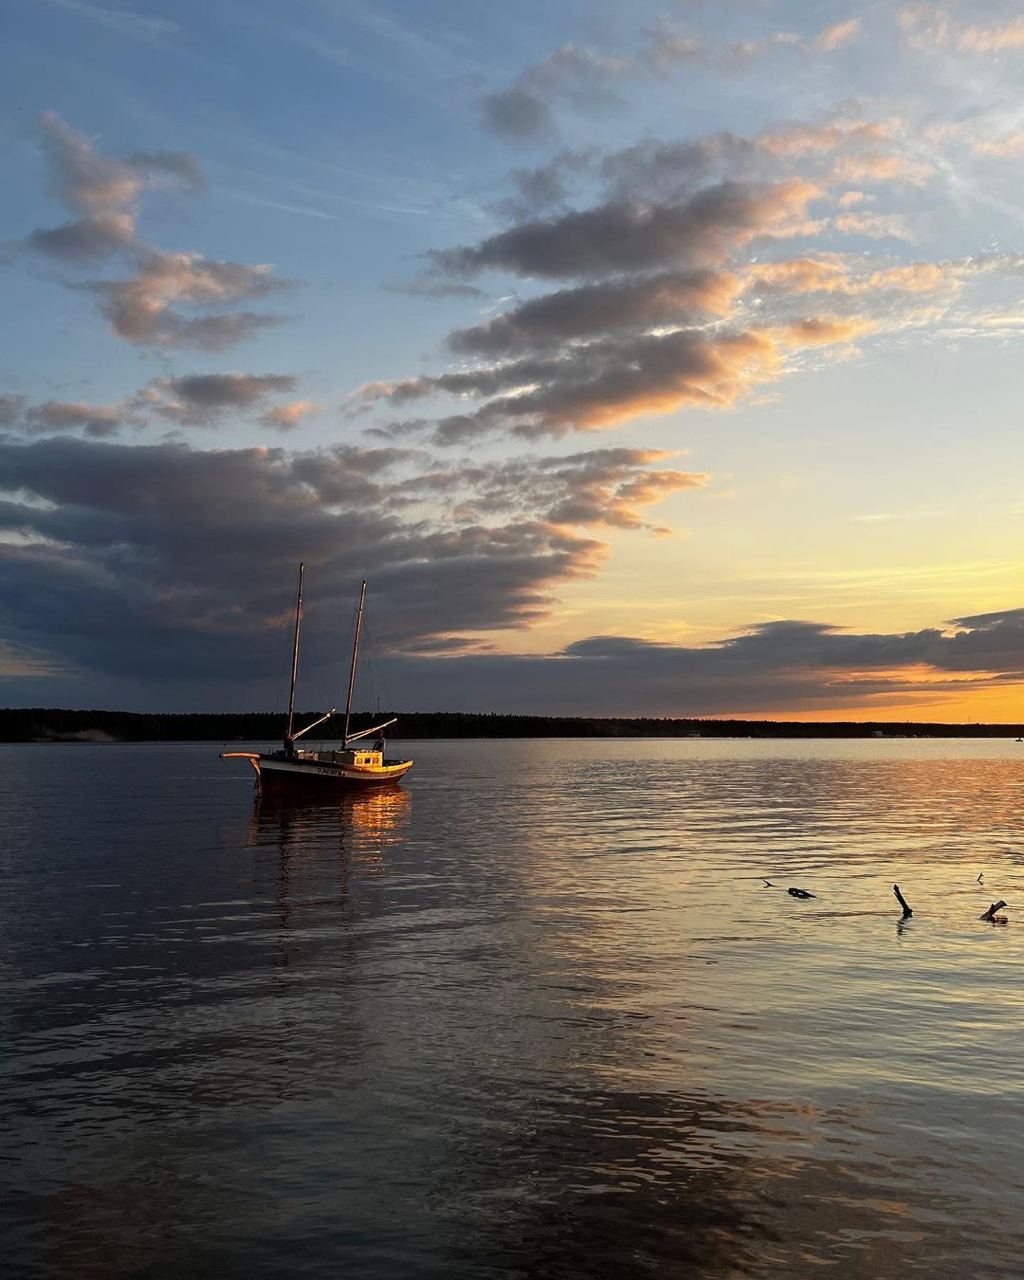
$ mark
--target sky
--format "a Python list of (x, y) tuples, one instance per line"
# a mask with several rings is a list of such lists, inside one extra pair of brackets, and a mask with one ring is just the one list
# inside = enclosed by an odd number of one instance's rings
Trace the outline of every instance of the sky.
[(0, 210), (0, 699), (4, 704), (161, 710), (264, 710), (284, 704), (297, 562), (307, 564), (301, 704), (319, 708), (341, 700), (358, 581), (368, 578), (368, 682), (359, 695), (392, 708), (615, 715), (1010, 722), (1024, 720), (1024, 488), (1018, 447), (1024, 324), (1024, 17), (1013, 3), (797, 3), (792, 0), (520, 0), (12, 0), (1, 16), (0, 134), (6, 171)]

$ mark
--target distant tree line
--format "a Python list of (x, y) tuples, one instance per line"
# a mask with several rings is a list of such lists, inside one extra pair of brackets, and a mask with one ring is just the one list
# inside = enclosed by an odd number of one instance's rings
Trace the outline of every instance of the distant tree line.
[[(437, 738), (760, 738), (967, 737), (1020, 737), (1024, 726), (1017, 724), (939, 724), (912, 722), (846, 722), (824, 723), (769, 720), (571, 717), (481, 713), (421, 712), (408, 713), (380, 712), (353, 715), (354, 732), (399, 713), (399, 722), (390, 735), (406, 740)], [(183, 741), (260, 742), (281, 739), (285, 723), (281, 712), (237, 713), (137, 713), (116, 711), (43, 708), (0, 708), (0, 742), (56, 741)], [(338, 722), (314, 733), (317, 741), (341, 734)], [(297, 729), (313, 722), (319, 713), (309, 712), (296, 717)]]

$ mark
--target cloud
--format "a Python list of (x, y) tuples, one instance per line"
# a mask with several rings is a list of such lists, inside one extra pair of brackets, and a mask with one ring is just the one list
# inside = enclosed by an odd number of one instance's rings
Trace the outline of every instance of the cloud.
[(280, 322), (278, 317), (242, 312), (187, 318), (172, 308), (176, 305), (203, 307), (262, 298), (283, 285), (271, 277), (271, 266), (207, 260), (197, 253), (147, 253), (135, 277), (124, 281), (94, 282), (84, 286), (101, 296), (101, 306), (116, 334), (130, 342), (174, 347), (189, 346), (215, 351), (230, 346), (264, 326)]
[(699, 316), (726, 316), (743, 283), (735, 273), (703, 269), (685, 271), (665, 272), (649, 277), (627, 277), (566, 289), (521, 303), (512, 310), (474, 328), (456, 330), (448, 336), (448, 344), (452, 351), (462, 354), (503, 357), (557, 343), (636, 326), (651, 326), (666, 322), (681, 323)]
[(908, 43), (919, 51), (938, 49), (980, 55), (997, 55), (1024, 50), (1024, 17), (1018, 15), (1006, 20), (982, 24), (976, 23), (965, 25), (954, 18), (948, 7), (938, 3), (910, 3), (900, 9), (898, 19)]
[[(747, 138), (726, 131), (674, 142), (652, 139), (606, 154), (567, 151), (533, 170), (516, 170), (512, 180), (521, 193), (508, 208), (557, 202), (561, 207), (543, 216), (531, 211), (482, 240), (428, 253), (435, 277), (460, 282), (491, 270), (524, 278), (535, 295), (514, 299), (503, 312), (450, 332), (446, 344), (458, 363), (442, 373), (365, 384), (350, 412), (367, 412), (376, 401), (396, 406), (442, 394), (472, 402), (435, 419), (433, 442), (451, 447), (491, 433), (529, 438), (613, 427), (635, 416), (691, 408), (726, 408), (799, 367), (847, 357), (860, 337), (936, 328), (971, 282), (985, 274), (1016, 275), (1015, 255), (987, 255), (944, 262), (906, 261), (865, 249), (863, 241), (909, 241), (914, 231), (902, 214), (883, 207), (879, 187), (920, 187), (941, 171), (915, 151), (915, 131), (896, 115), (874, 120), (845, 111), (818, 122), (781, 121)], [(957, 312), (955, 333), (1004, 334), (1008, 326), (992, 324), (992, 309), (964, 306)], [(599, 187), (597, 200), (585, 208), (567, 207), (571, 182), (582, 175)], [(419, 418), (370, 427), (395, 440), (430, 430)], [(787, 241), (801, 242), (786, 257)]]
[(977, 154), (995, 157), (1014, 157), (1024, 154), (1024, 129), (1017, 129), (999, 138), (977, 139), (972, 140), (972, 148)]
[(423, 482), (435, 496), (448, 493), (453, 509), (463, 517), (479, 518), (497, 512), (538, 512), (543, 520), (559, 526), (610, 527), (664, 534), (670, 529), (650, 523), (643, 515), (644, 509), (677, 492), (705, 486), (708, 475), (659, 466), (675, 454), (660, 449), (611, 448), (558, 456), (532, 456), (433, 473)]
[(116, 403), (93, 404), (82, 401), (54, 401), (29, 404), (23, 396), (0, 397), (0, 425), (9, 428), (8, 437), (20, 435), (37, 436), (63, 434), (80, 430), (95, 438), (115, 436), (124, 427), (140, 428), (154, 422), (169, 422), (182, 427), (212, 427), (227, 417), (245, 417), (261, 410), (258, 422), (282, 431), (293, 428), (307, 414), (320, 408), (308, 400), (293, 400), (277, 405), (268, 404), (273, 398), (295, 392), (296, 380), (292, 375), (230, 372), (155, 378), (139, 390)]
[(506, 139), (519, 140), (534, 139), (540, 137), (552, 127), (551, 111), (544, 102), (524, 88), (516, 86), (490, 95), (481, 102), (482, 120), (488, 130)]
[(301, 399), (292, 401), (273, 407), (261, 415), (260, 422), (283, 431), (291, 430), (298, 426), (304, 417), (319, 410), (320, 406), (311, 401)]
[(609, 274), (619, 271), (644, 269), (670, 263), (705, 265), (721, 260), (731, 247), (759, 236), (787, 236), (797, 234), (807, 223), (807, 205), (821, 194), (818, 188), (799, 179), (764, 186), (728, 181), (703, 189), (684, 202), (663, 205), (614, 202), (548, 219), (527, 221), (474, 245), (430, 254), (437, 269), (459, 277), (495, 268), (521, 275), (554, 278)]
[[(262, 407), (271, 396), (286, 394), (295, 391), (296, 380), (292, 375), (276, 374), (257, 375), (237, 372), (157, 378), (132, 400), (135, 407), (183, 425), (196, 426), (210, 426), (229, 412), (244, 412)], [(274, 425), (282, 425), (276, 419)]]
[(166, 252), (145, 245), (137, 231), (138, 206), (142, 194), (163, 188), (198, 191), (204, 180), (192, 156), (170, 151), (139, 151), (125, 158), (107, 156), (53, 112), (46, 112), (40, 120), (41, 145), (49, 163), (51, 194), (80, 216), (56, 227), (34, 229), (23, 242), (26, 248), (78, 266), (116, 255), (128, 263), (132, 274), (124, 279), (77, 282), (69, 286), (94, 293), (115, 334), (133, 344), (218, 350), (231, 346), (281, 318), (237, 309), (197, 315), (182, 314), (181, 307), (205, 311), (263, 297), (286, 284), (272, 277), (272, 267), (208, 259), (198, 252)]
[(628, 83), (669, 76), (681, 66), (694, 66), (716, 74), (738, 74), (779, 50), (788, 50), (802, 56), (832, 53), (858, 35), (859, 17), (828, 26), (809, 41), (790, 31), (776, 31), (728, 44), (711, 44), (662, 19), (651, 26), (637, 48), (620, 54), (603, 53), (574, 43), (567, 43), (545, 58), (526, 67), (509, 87), (489, 94), (480, 101), (481, 124), (492, 133), (511, 142), (531, 142), (555, 131), (553, 107), (563, 104), (582, 112), (619, 103), (619, 90)]
[[(622, 450), (539, 460), (536, 473), (527, 461), (435, 472), (415, 450), (343, 446), (302, 453), (269, 448), (201, 450), (178, 444), (131, 446), (59, 438), (19, 445), (0, 443), (0, 470), (8, 497), (0, 505), (0, 528), (19, 539), (0, 542), (0, 589), (9, 603), (7, 640), (17, 647), (51, 651), (65, 670), (144, 680), (157, 689), (164, 679), (231, 681), (253, 672), (277, 674), (287, 641), (288, 597), (296, 561), (305, 559), (310, 571), (310, 628), (333, 638), (321, 651), (334, 652), (361, 575), (371, 575), (376, 599), (375, 631), (378, 642), (398, 649), (530, 625), (548, 615), (558, 586), (594, 573), (608, 552), (604, 544), (582, 531), (588, 527), (646, 528), (642, 510), (672, 492), (700, 483), (700, 477), (662, 467), (668, 455), (655, 451)], [(236, 393), (205, 386), (199, 399), (219, 405)]]
[(1024, 16), (1018, 16), (1002, 24), (980, 25), (970, 25), (961, 31), (957, 42), (960, 49), (978, 53), (1001, 53), (1007, 51), (1018, 51), (1024, 49)]
[(555, 101), (567, 101), (579, 109), (608, 105), (617, 101), (613, 87), (616, 81), (631, 74), (633, 65), (630, 59), (600, 54), (569, 42), (544, 59), (527, 68), (510, 88), (487, 95), (481, 102), (482, 123), (490, 131), (507, 140), (526, 141), (541, 137), (554, 127), (550, 106)]
[(369, 394), (400, 404), (439, 392), (488, 400), (480, 409), (440, 420), (435, 439), (442, 445), (461, 443), (474, 436), (497, 430), (511, 430), (522, 437), (606, 428), (643, 413), (662, 414), (684, 406), (726, 408), (757, 383), (777, 376), (781, 358), (777, 340), (769, 333), (724, 331), (708, 335), (696, 329), (663, 334), (645, 333), (602, 338), (581, 346), (571, 346), (552, 357), (533, 356), (478, 370), (405, 380), (368, 389)]
[(821, 30), (815, 38), (814, 47), (818, 50), (824, 52), (832, 52), (838, 48), (853, 41), (859, 33), (861, 20), (859, 16), (850, 19), (838, 22)]
[(106, 257), (117, 250), (133, 247), (135, 238), (134, 215), (127, 213), (109, 213), (67, 223), (54, 228), (32, 230), (26, 242), (29, 248), (53, 257), (73, 262), (85, 262)]
[(916, 706), (927, 713), (950, 705), (965, 692), (1024, 684), (1024, 610), (1011, 610), (914, 632), (858, 635), (818, 621), (786, 620), (755, 625), (720, 641), (702, 646), (662, 643), (636, 637), (596, 635), (574, 642), (558, 653), (529, 655), (469, 654), (430, 661), (394, 660), (387, 671), (390, 684), (398, 689), (397, 705), (423, 708), (416, 691), (429, 686), (434, 706), (468, 710), (487, 709), (554, 714), (646, 716), (848, 716), (862, 720), (897, 707), (910, 719)]
[[(1024, 607), (960, 617), (947, 625), (902, 633), (853, 633), (819, 621), (789, 620), (760, 623), (704, 646), (668, 643), (632, 636), (587, 635), (555, 653), (515, 656), (473, 651), (496, 630), (529, 628), (550, 613), (558, 589), (595, 573), (608, 549), (581, 528), (656, 529), (643, 512), (653, 501), (700, 484), (703, 477), (663, 466), (672, 457), (658, 450), (611, 449), (431, 470), (414, 451), (346, 446), (305, 453), (279, 449), (196, 450), (180, 445), (134, 446), (59, 439), (18, 446), (0, 443), (0, 472), (10, 496), (0, 504), (0, 528), (18, 538), (0, 541), (0, 586), (5, 602), (13, 700), (29, 689), (43, 700), (143, 699), (153, 709), (174, 701), (188, 709), (272, 705), (279, 701), (295, 561), (307, 561), (309, 654), (301, 697), (317, 703), (338, 678), (332, 658), (321, 671), (314, 655), (334, 652), (362, 574), (371, 576), (374, 630), (389, 688), (399, 706), (647, 715), (836, 713), (870, 716), (877, 707), (940, 706), (962, 692), (1024, 683)], [(31, 674), (33, 653), (48, 659)]]
[(544, 212), (564, 204), (568, 195), (567, 177), (587, 172), (592, 160), (590, 152), (565, 150), (558, 153), (548, 162), (528, 169), (513, 169), (508, 176), (517, 193), (501, 201), (496, 210), (503, 216), (515, 220)]
[(821, 123), (790, 121), (771, 125), (749, 138), (725, 131), (695, 139), (675, 140), (649, 139), (603, 156), (598, 167), (609, 199), (666, 202), (688, 197), (709, 184), (728, 180), (762, 184), (783, 179), (802, 179), (826, 190), (851, 181), (922, 184), (935, 174), (934, 166), (917, 155), (914, 140), (898, 119), (876, 120), (840, 116)]
[(83, 428), (88, 436), (104, 437), (116, 434), (124, 421), (124, 408), (115, 404), (90, 404), (82, 401), (64, 402), (49, 400), (28, 409), (23, 416), (31, 432), (41, 434), (65, 431), (70, 428)]
[(139, 153), (123, 160), (99, 154), (88, 139), (61, 119), (55, 112), (47, 111), (39, 120), (40, 142), (50, 168), (50, 193), (81, 217), (54, 228), (33, 230), (26, 242), (31, 249), (72, 262), (100, 259), (135, 246), (137, 203), (144, 190), (160, 186), (174, 186), (197, 189), (203, 181), (194, 157), (175, 152)]

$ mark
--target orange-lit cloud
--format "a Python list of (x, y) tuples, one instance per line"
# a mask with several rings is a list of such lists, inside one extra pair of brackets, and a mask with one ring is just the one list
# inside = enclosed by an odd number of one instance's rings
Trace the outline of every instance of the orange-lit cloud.
[(279, 286), (267, 265), (253, 265), (209, 260), (196, 253), (153, 253), (146, 254), (135, 276), (125, 281), (108, 281), (89, 286), (102, 297), (102, 307), (116, 335), (133, 343), (166, 346), (193, 346), (216, 350), (230, 346), (262, 327), (277, 322), (274, 317), (246, 312), (233, 312), (193, 317), (183, 315), (173, 308), (181, 305), (204, 308), (218, 304), (261, 298)]
[(261, 415), (260, 420), (263, 424), (285, 431), (295, 429), (305, 417), (319, 410), (322, 407), (309, 400), (301, 399), (284, 403), (271, 408)]
[(957, 42), (959, 48), (973, 52), (984, 53), (995, 53), (1024, 49), (1024, 16), (1020, 16), (1001, 24), (967, 26), (959, 34)]
[(987, 23), (966, 23), (954, 17), (948, 6), (935, 2), (906, 4), (899, 12), (899, 22), (909, 42), (917, 48), (936, 48), (972, 54), (994, 55), (1024, 50), (1024, 17), (1016, 16), (1006, 20)]
[(817, 49), (826, 52), (830, 52), (854, 40), (858, 35), (861, 21), (858, 16), (850, 19), (838, 22), (822, 30), (815, 38), (814, 44)]

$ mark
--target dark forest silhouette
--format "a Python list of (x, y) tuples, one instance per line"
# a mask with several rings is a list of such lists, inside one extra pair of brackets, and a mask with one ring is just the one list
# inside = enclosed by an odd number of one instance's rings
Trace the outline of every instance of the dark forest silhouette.
[[(833, 723), (726, 719), (565, 717), (483, 713), (421, 712), (378, 712), (353, 715), (353, 732), (397, 713), (399, 719), (397, 737), (405, 740), (436, 738), (689, 738), (861, 738), (881, 735), (885, 737), (1018, 737), (1024, 726), (1015, 724), (941, 724), (910, 722), (837, 722)], [(117, 711), (40, 708), (0, 708), (0, 741), (15, 742), (40, 741), (273, 741), (282, 736), (285, 718), (281, 712), (239, 713), (139, 713)], [(320, 713), (310, 712), (295, 716), (298, 729), (312, 722)], [(338, 736), (329, 726), (323, 738)]]

